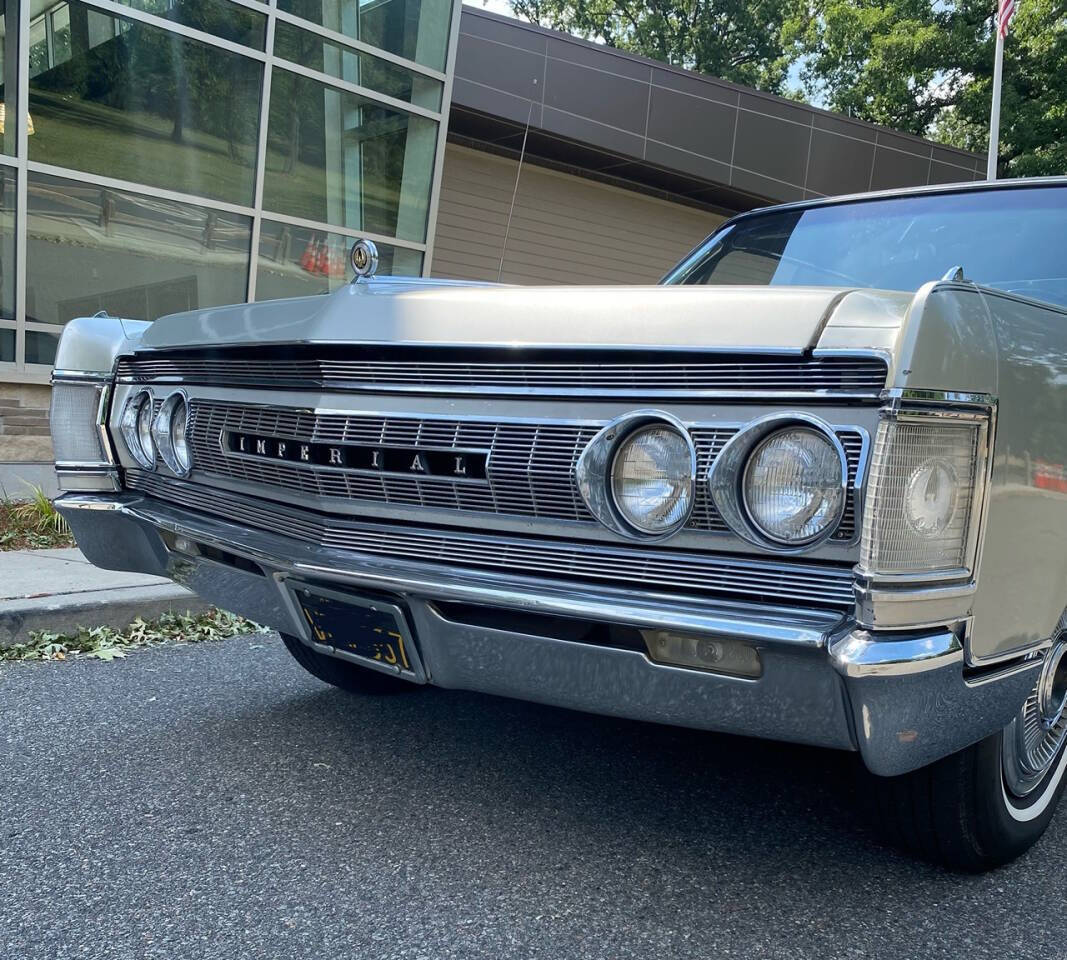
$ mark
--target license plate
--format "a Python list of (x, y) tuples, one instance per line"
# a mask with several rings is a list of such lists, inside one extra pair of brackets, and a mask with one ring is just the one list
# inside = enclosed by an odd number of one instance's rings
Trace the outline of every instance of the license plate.
[(314, 586), (290, 583), (298, 607), (307, 623), (314, 642), (371, 666), (424, 681), (425, 677), (407, 621), (401, 608), (393, 603)]

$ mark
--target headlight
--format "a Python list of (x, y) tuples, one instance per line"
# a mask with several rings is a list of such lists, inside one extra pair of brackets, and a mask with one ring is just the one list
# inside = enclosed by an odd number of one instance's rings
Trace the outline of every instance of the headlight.
[(663, 535), (682, 525), (688, 517), (693, 501), (693, 476), (691, 447), (688, 439), (670, 425), (655, 424), (639, 428), (622, 440), (614, 455), (611, 471), (611, 486), (613, 501), (623, 519), (640, 532), (653, 535)]
[(156, 460), (156, 452), (152, 434), (153, 399), (149, 390), (142, 390), (127, 399), (121, 419), (121, 432), (127, 448), (136, 461), (146, 469), (154, 469)]
[(802, 545), (817, 539), (830, 531), (840, 519), (844, 506), (845, 482), (838, 450), (824, 433), (807, 427), (788, 427), (773, 433), (760, 442), (749, 456), (743, 475), (742, 490), (744, 504), (750, 519), (758, 531), (770, 540), (787, 545)]
[(161, 456), (170, 470), (178, 476), (186, 477), (192, 469), (192, 458), (187, 436), (189, 411), (187, 397), (180, 391), (175, 391), (166, 398), (156, 416), (153, 428), (153, 435)]
[(948, 416), (933, 413), (922, 415), (904, 413), (881, 422), (874, 448), (864, 515), (860, 568), (868, 575), (915, 576), (971, 572), (974, 559), (974, 521), (982, 491), (987, 454), (988, 418), (982, 415)]

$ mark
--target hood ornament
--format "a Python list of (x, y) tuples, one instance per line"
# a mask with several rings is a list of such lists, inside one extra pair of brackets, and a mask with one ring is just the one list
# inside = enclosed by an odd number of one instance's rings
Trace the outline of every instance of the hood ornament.
[(376, 245), (368, 239), (358, 239), (352, 246), (350, 252), (350, 262), (355, 274), (354, 282), (364, 281), (375, 275), (379, 262), (379, 255)]

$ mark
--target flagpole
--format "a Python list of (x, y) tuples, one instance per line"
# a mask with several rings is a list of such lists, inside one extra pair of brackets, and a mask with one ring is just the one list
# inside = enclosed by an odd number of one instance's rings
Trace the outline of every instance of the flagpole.
[(989, 141), (987, 164), (987, 180), (993, 181), (997, 179), (997, 162), (998, 158), (1002, 71), (1003, 57), (1004, 37), (1002, 32), (997, 24), (996, 35), (996, 44), (993, 83)]

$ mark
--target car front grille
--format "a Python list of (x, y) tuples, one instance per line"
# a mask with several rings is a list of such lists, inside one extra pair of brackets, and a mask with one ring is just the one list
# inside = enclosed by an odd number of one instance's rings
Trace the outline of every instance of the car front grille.
[(559, 539), (487, 535), (350, 521), (316, 512), (293, 509), (146, 472), (127, 471), (126, 487), (160, 500), (255, 529), (287, 536), (307, 543), (385, 559), (507, 573), (547, 581), (598, 583), (617, 587), (692, 596), (734, 597), (780, 604), (798, 603), (846, 611), (854, 602), (851, 565), (758, 560), (697, 552), (583, 543)]
[(143, 351), (119, 360), (117, 373), (120, 383), (179, 383), (232, 387), (357, 390), (383, 392), (477, 393), (481, 395), (603, 396), (642, 399), (720, 396), (817, 396), (874, 398), (886, 386), (887, 366), (882, 358), (867, 355), (847, 356), (744, 355), (656, 350), (511, 348), (398, 345), (294, 345), (189, 350)]
[[(596, 523), (578, 491), (574, 469), (583, 450), (603, 424), (581, 424), (344, 415), (192, 399), (190, 433), (196, 474), (249, 482), (274, 492), (290, 492), (321, 498), (413, 506), (542, 519)], [(230, 433), (266, 436), (307, 443), (349, 444), (417, 449), (483, 450), (489, 453), (486, 482), (332, 468), (233, 454), (223, 440)], [(715, 457), (738, 428), (694, 426), (691, 432), (698, 455), (698, 484), (688, 530), (724, 533), (727, 529), (703, 482)], [(849, 488), (845, 515), (833, 538), (840, 543), (855, 539), (855, 487), (864, 449), (864, 436), (857, 430), (839, 432), (849, 463)]]

